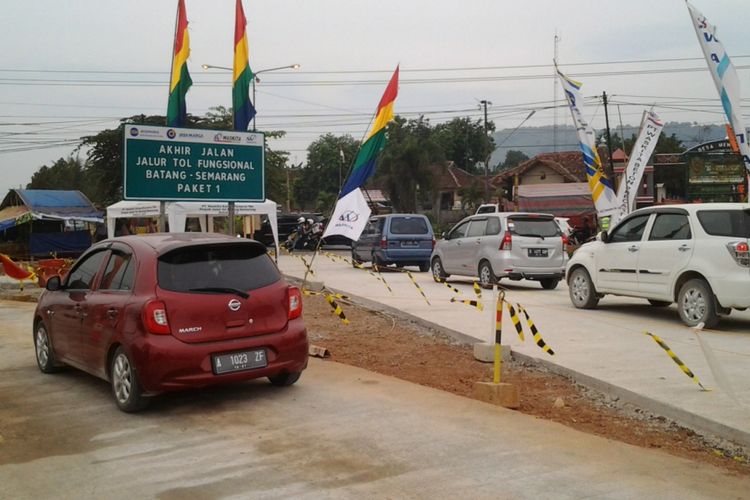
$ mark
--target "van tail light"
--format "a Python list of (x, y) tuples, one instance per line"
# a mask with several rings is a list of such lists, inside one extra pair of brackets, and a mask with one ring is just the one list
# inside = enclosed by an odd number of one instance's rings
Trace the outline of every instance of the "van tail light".
[(750, 267), (750, 247), (747, 242), (732, 242), (727, 244), (727, 248), (730, 253), (736, 262), (741, 266), (746, 267)]
[(302, 298), (301, 293), (299, 288), (295, 287), (289, 287), (287, 292), (288, 300), (288, 318), (289, 320), (297, 318), (302, 315)]
[(380, 248), (383, 249), (387, 249), (387, 247), (388, 241), (386, 236), (384, 235), (383, 235), (380, 241)]
[(152, 334), (167, 335), (171, 334), (171, 329), (168, 320), (166, 305), (163, 301), (157, 300), (152, 300), (145, 304), (143, 311), (143, 322), (147, 332)]
[(562, 244), (563, 252), (567, 252), (569, 243), (569, 239), (567, 235), (566, 234), (562, 234), (561, 238), (562, 240)]
[(506, 231), (500, 245), (499, 250), (505, 250), (509, 251), (512, 250), (512, 236), (510, 232)]

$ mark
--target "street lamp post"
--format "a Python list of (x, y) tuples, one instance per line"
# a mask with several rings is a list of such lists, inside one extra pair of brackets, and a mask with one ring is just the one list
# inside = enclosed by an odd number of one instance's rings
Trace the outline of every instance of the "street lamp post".
[[(302, 66), (296, 63), (289, 65), (276, 67), (264, 69), (253, 72), (252, 87), (252, 102), (255, 107), (256, 104), (256, 82), (260, 83), (259, 74), (269, 72), (286, 69), (298, 69)], [(201, 65), (204, 70), (215, 69), (234, 71), (231, 67), (211, 65), (212, 64), (203, 64)], [(256, 131), (256, 127), (255, 116), (253, 118), (253, 131)]]

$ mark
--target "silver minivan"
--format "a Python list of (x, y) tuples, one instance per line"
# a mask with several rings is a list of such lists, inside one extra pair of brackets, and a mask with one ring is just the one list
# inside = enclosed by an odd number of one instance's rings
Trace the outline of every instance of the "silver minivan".
[(554, 289), (564, 276), (567, 260), (567, 239), (555, 222), (554, 216), (549, 214), (514, 212), (499, 212), (473, 215), (464, 219), (457, 224), (437, 242), (430, 261), (433, 277), (437, 280), (443, 280), (452, 274), (468, 276), (478, 276), (481, 284), (487, 287), (504, 277), (513, 280), (529, 279), (539, 281), (543, 289)]

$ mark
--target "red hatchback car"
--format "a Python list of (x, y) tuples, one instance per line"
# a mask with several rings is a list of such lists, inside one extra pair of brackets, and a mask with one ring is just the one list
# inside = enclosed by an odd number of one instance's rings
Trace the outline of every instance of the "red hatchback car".
[(35, 311), (34, 334), (37, 361), (41, 372), (52, 373), (62, 365), (70, 365), (109, 381), (118, 407), (124, 411), (136, 411), (144, 407), (149, 396), (168, 391), (268, 377), (273, 385), (287, 386), (296, 382), (307, 365), (308, 351), (307, 333), (302, 318), (302, 301), (299, 289), (288, 285), (267, 253), (265, 246), (257, 242), (209, 233), (175, 233), (123, 237), (102, 241), (88, 250), (74, 265), (64, 281), (56, 277), (50, 279)]

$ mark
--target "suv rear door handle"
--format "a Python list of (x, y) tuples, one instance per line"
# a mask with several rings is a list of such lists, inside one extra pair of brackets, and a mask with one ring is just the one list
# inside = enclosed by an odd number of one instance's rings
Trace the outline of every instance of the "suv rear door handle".
[(114, 308), (111, 308), (107, 310), (107, 317), (110, 319), (116, 319), (118, 315), (118, 310)]
[(679, 247), (678, 248), (679, 251), (684, 252), (690, 250), (690, 247), (686, 244), (684, 244)]
[(639, 247), (635, 245), (633, 245), (627, 249), (629, 250), (627, 251), (631, 252), (635, 252), (639, 250)]

